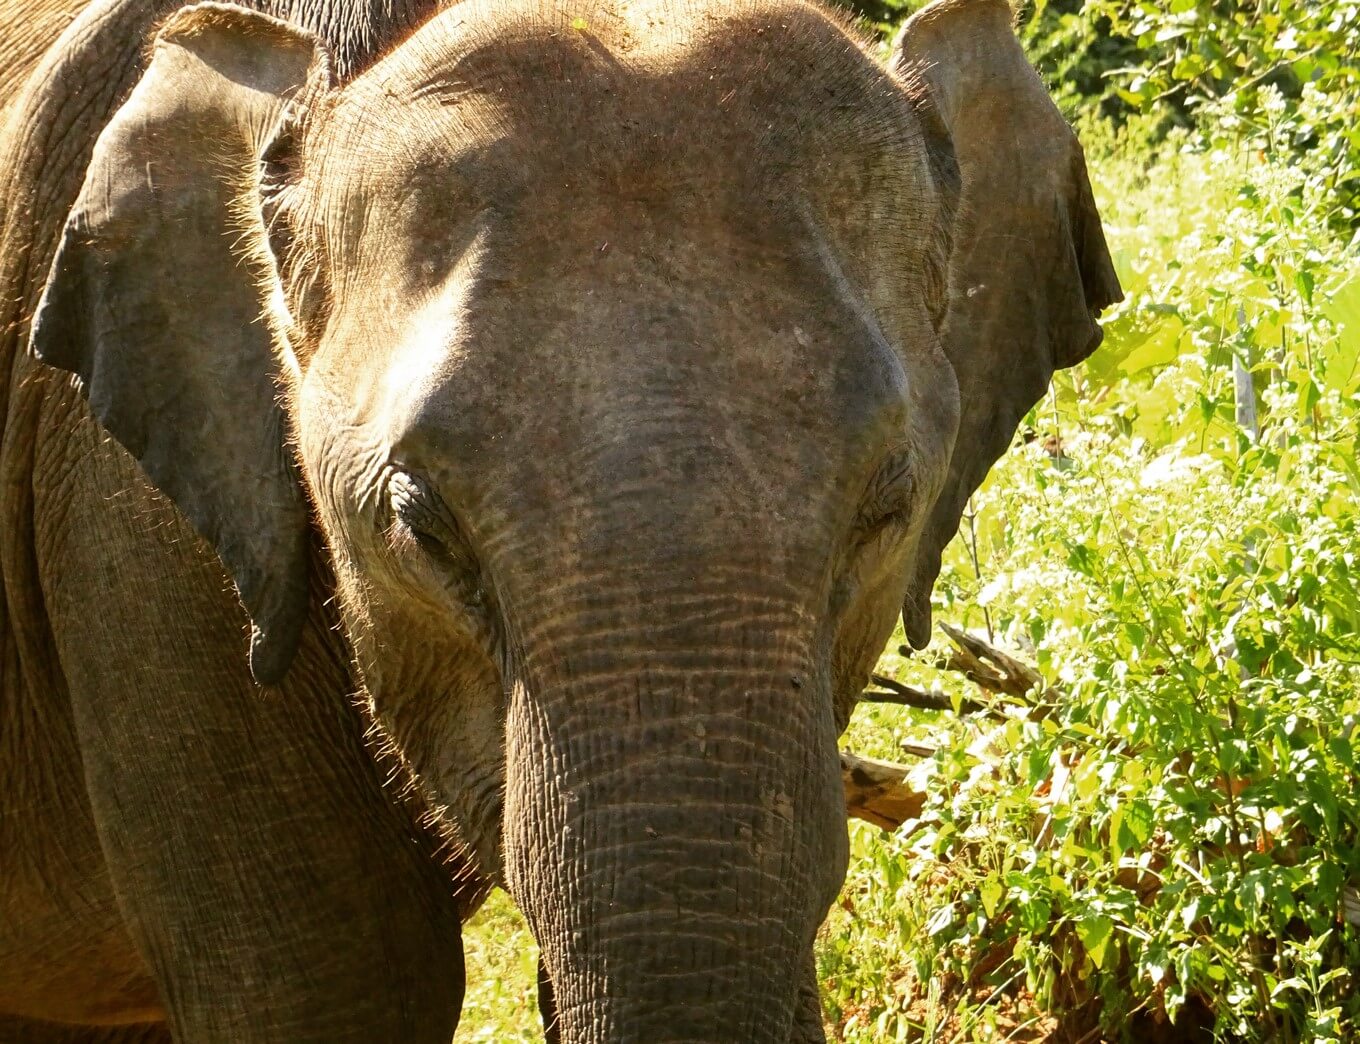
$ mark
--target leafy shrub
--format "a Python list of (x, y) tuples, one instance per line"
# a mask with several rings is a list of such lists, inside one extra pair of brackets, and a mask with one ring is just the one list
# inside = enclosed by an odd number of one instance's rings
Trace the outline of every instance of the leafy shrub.
[(1032, 58), (1071, 111), (1095, 112), (1120, 120), (1130, 111), (1149, 114), (1163, 130), (1171, 125), (1192, 129), (1208, 147), (1249, 145), (1272, 155), (1287, 155), (1317, 196), (1328, 197), (1328, 219), (1335, 228), (1354, 232), (1360, 222), (1360, 131), (1354, 119), (1360, 88), (1360, 2), (1356, 0), (1279, 0), (1268, 5), (1242, 0), (1033, 0), (1025, 5), (1023, 37)]
[(1172, 99), (1202, 113), (1198, 126), (1213, 144), (1249, 140), (1268, 150), (1290, 153), (1337, 203), (1336, 221), (1354, 225), (1360, 200), (1360, 133), (1354, 125), (1355, 100), (1360, 93), (1360, 4), (1354, 0), (1279, 0), (1267, 6), (1239, 0), (1090, 0), (1083, 10), (1085, 24), (1094, 28), (1104, 21), (1112, 33), (1132, 38), (1143, 55), (1136, 65), (1109, 73), (1118, 96), (1141, 111), (1150, 111)]
[[(1174, 127), (1193, 131), (1204, 147), (1252, 146), (1271, 155), (1286, 155), (1314, 184), (1315, 195), (1328, 197), (1329, 223), (1350, 235), (1360, 228), (1360, 128), (1354, 119), (1360, 91), (1360, 0), (1276, 0), (1268, 5), (1251, 0), (1012, 0), (1025, 49), (1066, 112), (1087, 115), (1098, 113), (1118, 127), (1133, 114), (1145, 114), (1159, 135)], [(908, 14), (924, 5), (922, 0), (836, 0), (854, 12), (870, 30), (886, 38)]]

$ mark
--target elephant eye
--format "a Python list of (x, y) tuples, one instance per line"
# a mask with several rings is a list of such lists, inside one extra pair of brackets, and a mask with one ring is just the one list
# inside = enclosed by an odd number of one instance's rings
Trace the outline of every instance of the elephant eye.
[(879, 467), (867, 488), (859, 509), (856, 526), (861, 541), (865, 541), (887, 530), (903, 527), (910, 522), (912, 513), (917, 507), (915, 472), (911, 455), (906, 449), (892, 453)]
[(389, 479), (388, 486), (394, 536), (398, 542), (403, 538), (411, 539), (423, 554), (447, 570), (451, 569), (461, 576), (475, 572), (475, 563), (456, 518), (424, 479), (402, 471), (394, 471)]
[(433, 587), (454, 600), (465, 611), (467, 624), (493, 646), (502, 640), (496, 622), (496, 600), (488, 580), (457, 518), (430, 484), (418, 476), (395, 469), (388, 478), (388, 501), (390, 513), (387, 531), (388, 545), (423, 587)]

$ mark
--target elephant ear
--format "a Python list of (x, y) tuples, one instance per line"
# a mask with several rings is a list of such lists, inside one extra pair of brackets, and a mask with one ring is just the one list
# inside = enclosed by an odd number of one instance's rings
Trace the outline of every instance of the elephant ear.
[(276, 342), (270, 312), (275, 277), (257, 195), (260, 158), (285, 121), (286, 109), (298, 94), (325, 87), (326, 58), (315, 39), (277, 20), (226, 5), (202, 4), (176, 13), (159, 31), (143, 78), (97, 140), (81, 191), (72, 209), (31, 327), (31, 347), (40, 360), (75, 373), (98, 422), (135, 457), (152, 484), (168, 496), (215, 550), (228, 571), (251, 619), (250, 666), (258, 683), (276, 684), (288, 669), (308, 610), (308, 510), (287, 443), (283, 406), (286, 346)]
[(915, 90), (928, 117), (922, 124), (948, 136), (959, 168), (960, 194), (954, 213), (942, 345), (957, 375), (960, 393), (960, 424), (946, 481), (922, 538), (902, 613), (910, 642), (919, 649), (930, 639), (930, 591), (939, 570), (941, 552), (956, 531), (966, 502), (1012, 439), (1020, 421), (1046, 391), (1054, 370), (1083, 361), (1101, 342), (1098, 313), (1123, 297), (1105, 242), (1080, 145), (1026, 59), (1012, 29), (1012, 12), (1005, 0), (936, 0), (908, 20), (893, 47), (892, 66)]

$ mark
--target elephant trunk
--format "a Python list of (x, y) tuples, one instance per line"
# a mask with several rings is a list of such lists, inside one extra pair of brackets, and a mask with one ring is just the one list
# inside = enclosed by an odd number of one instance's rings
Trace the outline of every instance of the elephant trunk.
[(520, 672), (511, 689), (507, 721), (506, 865), (508, 884), (534, 929), (555, 994), (561, 1039), (568, 1041), (788, 1042), (815, 932), (844, 875), (846, 838), (827, 681), (813, 669), (806, 615), (788, 596), (751, 594), (758, 586), (699, 594), (692, 580), (667, 587), (653, 575), (628, 596), (605, 604), (596, 592), (574, 600), (559, 588), (519, 632)]

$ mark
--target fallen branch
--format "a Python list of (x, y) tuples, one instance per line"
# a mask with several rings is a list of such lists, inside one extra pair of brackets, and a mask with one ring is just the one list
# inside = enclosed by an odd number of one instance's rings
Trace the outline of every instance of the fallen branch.
[[(1040, 672), (972, 634), (944, 623), (939, 626), (956, 647), (934, 665), (959, 673), (989, 694), (1023, 702), (1031, 718), (1043, 717), (1052, 709), (1052, 704), (1038, 700), (1042, 694), (1055, 694), (1057, 690), (1046, 686)], [(895, 830), (908, 820), (919, 817), (927, 797), (906, 783), (909, 767), (841, 752), (840, 756), (847, 814), (888, 830)], [(863, 691), (861, 701), (893, 704), (926, 710), (984, 714), (998, 720), (1007, 721), (1017, 709), (1012, 703), (1009, 715), (1004, 701), (961, 698), (957, 705), (944, 693), (928, 692), (877, 673), (870, 675), (874, 688)], [(903, 743), (903, 750), (917, 757), (933, 757), (933, 748)]]
[[(940, 627), (953, 643), (956, 649), (938, 655), (931, 663), (935, 668), (959, 673), (985, 692), (1023, 703), (1031, 720), (1043, 719), (1054, 709), (1053, 697), (1062, 697), (1061, 689), (1046, 684), (1037, 670), (994, 646), (983, 638), (941, 622)], [(864, 690), (861, 701), (894, 704), (927, 710), (952, 711), (956, 709), (950, 697), (938, 692), (928, 692), (880, 674), (872, 674), (871, 680), (875, 688)], [(998, 721), (1014, 716), (1015, 706), (1008, 715), (1005, 705), (965, 697), (961, 699), (957, 711), (963, 713), (984, 713)], [(905, 657), (910, 657), (913, 651), (904, 646), (898, 650)]]
[(910, 769), (903, 765), (866, 758), (842, 751), (840, 758), (847, 814), (887, 830), (894, 830), (910, 819), (919, 818), (927, 796), (911, 788), (905, 780)]
[(1038, 671), (997, 648), (981, 638), (942, 622), (939, 627), (951, 640), (957, 648), (945, 657), (939, 665), (945, 669), (961, 673), (976, 685), (988, 691), (1023, 699), (1036, 690), (1044, 690), (1043, 678)]
[(949, 698), (938, 692), (929, 692), (906, 684), (884, 675), (875, 673), (871, 675), (871, 682), (886, 691), (865, 690), (861, 699), (873, 702), (891, 703), (920, 709), (935, 710), (952, 710), (952, 705)]
[[(942, 693), (927, 692), (880, 674), (873, 674), (870, 679), (879, 689), (865, 690), (860, 697), (862, 701), (894, 704), (927, 710), (954, 711), (955, 707), (951, 699)], [(998, 718), (1005, 718), (1003, 714), (986, 704), (976, 700), (963, 698), (957, 710), (963, 713), (984, 712)]]

